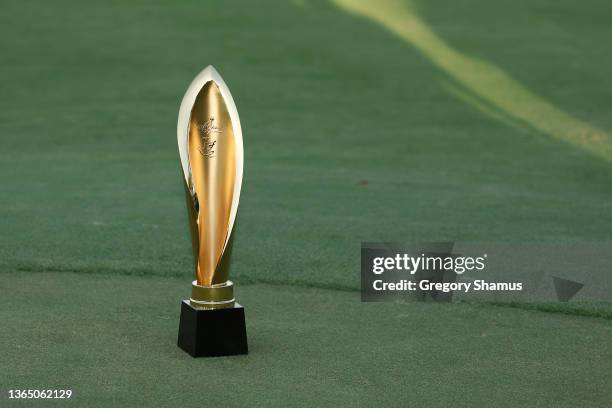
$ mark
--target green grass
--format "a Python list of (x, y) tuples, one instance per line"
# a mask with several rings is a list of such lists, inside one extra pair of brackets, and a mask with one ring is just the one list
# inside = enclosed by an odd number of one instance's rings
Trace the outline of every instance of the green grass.
[(237, 294), (246, 307), (250, 352), (248, 356), (194, 360), (175, 346), (180, 298), (189, 292), (183, 279), (89, 275), (66, 273), (28, 274), (13, 274), (10, 281), (1, 283), (0, 315), (5, 333), (0, 339), (0, 348), (13, 351), (4, 355), (0, 383), (7, 386), (72, 388), (75, 395), (72, 406), (305, 406), (456, 406), (605, 407), (611, 395), (609, 388), (612, 324), (607, 320), (465, 304), (359, 304), (358, 294), (326, 290), (255, 284), (239, 287)]
[[(513, 94), (493, 85), (483, 97), (433, 61), (430, 55), (374, 19), (349, 13), (331, 2), (315, 1), (200, 2), (118, 1), (89, 6), (77, 1), (36, 2), (4, 1), (0, 18), (0, 261), (2, 314), (11, 329), (1, 339), (3, 364), (1, 387), (46, 385), (63, 377), (90, 406), (191, 402), (205, 397), (234, 406), (249, 400), (273, 405), (306, 404), (313, 394), (321, 403), (416, 405), (464, 405), (602, 406), (611, 399), (601, 380), (610, 377), (610, 320), (482, 305), (361, 305), (355, 292), (359, 285), (359, 242), (366, 241), (478, 240), (483, 241), (599, 241), (612, 239), (612, 165), (606, 160), (523, 121), (493, 103)], [(231, 88), (242, 120), (245, 146), (245, 171), (232, 273), (247, 309), (252, 354), (248, 358), (192, 361), (174, 348), (179, 299), (187, 293), (192, 267), (175, 133), (178, 105), (189, 82), (206, 64), (214, 64)], [(581, 123), (612, 133), (609, 37), (612, 12), (605, 1), (502, 1), (469, 0), (406, 3), (452, 50), (502, 70), (520, 86)], [(600, 306), (560, 308), (555, 305), (537, 309), (594, 315)], [(193, 392), (211, 372), (219, 373), (211, 394)], [(96, 281), (103, 285), (87, 308), (86, 293)], [(195, 370), (201, 377), (184, 378)]]

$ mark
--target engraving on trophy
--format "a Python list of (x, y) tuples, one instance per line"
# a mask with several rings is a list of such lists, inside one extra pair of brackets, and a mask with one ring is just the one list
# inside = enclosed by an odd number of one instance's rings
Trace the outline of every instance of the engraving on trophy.
[(218, 140), (213, 139), (213, 134), (221, 133), (225, 128), (214, 125), (215, 118), (211, 116), (208, 120), (198, 126), (199, 131), (202, 142), (202, 144), (199, 150), (204, 157), (211, 158), (215, 158), (215, 152), (214, 148)]

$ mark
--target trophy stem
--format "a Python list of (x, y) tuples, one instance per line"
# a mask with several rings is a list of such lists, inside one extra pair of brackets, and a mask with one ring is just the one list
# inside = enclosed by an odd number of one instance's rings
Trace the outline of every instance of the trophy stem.
[(207, 286), (197, 284), (197, 281), (192, 281), (192, 292), (190, 300), (190, 304), (195, 308), (210, 309), (230, 308), (234, 306), (235, 300), (233, 290), (233, 284), (230, 280), (222, 284)]

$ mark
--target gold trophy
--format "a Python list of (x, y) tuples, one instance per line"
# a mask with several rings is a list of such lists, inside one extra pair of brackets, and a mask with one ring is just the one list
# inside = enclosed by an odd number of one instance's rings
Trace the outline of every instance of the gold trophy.
[(246, 354), (248, 351), (244, 313), (244, 308), (235, 301), (233, 283), (229, 280), (230, 260), (243, 172), (243, 145), (241, 128), (237, 110), (230, 92), (220, 75), (212, 66), (208, 66), (192, 81), (183, 98), (178, 115), (177, 135), (194, 260), (195, 279), (191, 286), (191, 298), (182, 302), (179, 329), (178, 346), (195, 357)]

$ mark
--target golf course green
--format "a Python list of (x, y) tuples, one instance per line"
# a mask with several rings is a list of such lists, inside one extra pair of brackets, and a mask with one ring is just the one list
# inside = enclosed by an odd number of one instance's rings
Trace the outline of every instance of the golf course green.
[[(564, 304), (516, 305), (407, 303), (367, 304), (358, 298), (361, 241), (443, 241), (580, 242), (612, 240), (612, 52), (612, 11), (607, 0), (389, 1), (342, 0), (246, 1), (121, 1), (101, 2), (4, 0), (0, 17), (0, 318), (0, 406), (13, 406), (154, 407), (331, 406), (450, 407), (608, 407), (612, 398), (612, 307), (608, 304)], [(189, 296), (193, 267), (176, 138), (176, 119), (181, 98), (193, 77), (209, 63), (215, 66), (231, 90), (242, 122), (245, 155), (244, 176), (232, 257), (237, 301), (245, 305), (250, 355), (194, 360), (175, 346), (181, 300)], [(8, 400), (7, 389), (73, 389), (73, 398), (63, 401)]]

